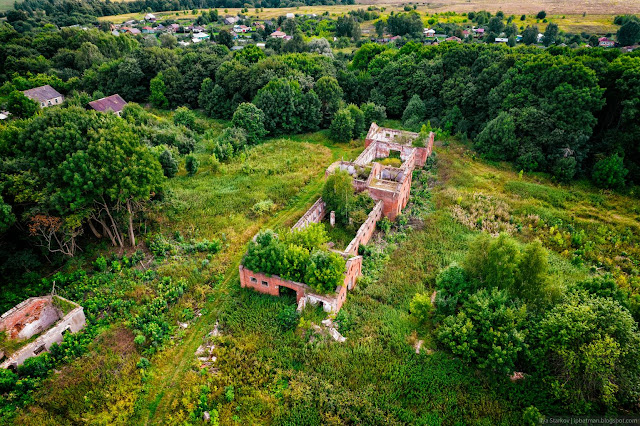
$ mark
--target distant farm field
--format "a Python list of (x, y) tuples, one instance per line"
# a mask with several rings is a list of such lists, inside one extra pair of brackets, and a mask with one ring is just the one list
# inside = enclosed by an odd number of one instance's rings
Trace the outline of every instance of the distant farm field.
[(14, 4), (14, 0), (0, 0), (0, 11), (5, 11), (11, 8), (12, 8), (13, 4)]
[[(552, 12), (547, 9), (547, 21), (556, 23), (561, 30), (578, 34), (582, 32), (597, 34), (615, 33), (619, 27), (613, 24), (614, 16), (627, 12), (614, 10), (607, 13), (593, 14), (575, 13), (579, 10), (576, 5), (572, 13)], [(354, 5), (310, 6), (295, 8), (277, 8), (249, 9), (247, 15), (253, 19), (274, 19), (287, 13), (304, 14), (321, 14), (328, 11), (331, 16), (339, 16), (364, 6), (360, 4)], [(422, 15), (425, 26), (429, 26), (427, 20), (437, 14), (437, 21), (443, 23), (454, 22), (460, 24), (465, 24), (466, 17), (460, 15), (452, 16), (443, 13), (447, 11), (452, 11), (456, 9), (456, 5), (452, 1), (450, 9), (436, 9), (432, 3), (427, 6), (419, 4), (416, 10)], [(542, 33), (548, 24), (534, 18), (535, 14), (542, 9), (534, 8), (534, 12), (522, 11), (508, 12), (505, 7), (505, 15), (517, 15), (515, 22), (518, 26), (537, 25)], [(171, 19), (189, 21), (194, 19), (201, 13), (202, 9), (193, 14), (189, 11), (171, 11), (154, 13), (160, 19)], [(139, 20), (143, 19), (145, 13), (131, 13), (119, 15), (100, 17), (99, 20), (120, 23), (132, 19)], [(383, 15), (387, 15), (403, 11), (403, 5), (377, 5), (385, 8)], [(219, 8), (219, 13), (223, 15), (236, 15), (241, 12), (238, 8)], [(373, 20), (362, 24), (364, 34), (373, 33)], [(640, 5), (640, 0), (632, 0), (631, 4)], [(523, 22), (519, 18), (523, 13), (527, 16)], [(475, 10), (483, 10), (483, 7), (479, 6)], [(620, 5), (628, 8), (628, 4)], [(498, 9), (490, 9), (495, 13)]]

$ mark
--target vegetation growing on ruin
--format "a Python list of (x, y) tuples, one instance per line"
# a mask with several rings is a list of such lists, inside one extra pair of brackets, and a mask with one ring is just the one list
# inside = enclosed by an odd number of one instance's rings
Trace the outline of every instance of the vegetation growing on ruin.
[(263, 231), (257, 234), (255, 241), (251, 241), (243, 261), (243, 265), (250, 270), (271, 275), (277, 275), (285, 279), (307, 284), (320, 293), (333, 293), (341, 283), (345, 270), (345, 260), (338, 254), (328, 250), (327, 245), (329, 238), (322, 224), (312, 223), (303, 228), (289, 231), (280, 237), (271, 230)]

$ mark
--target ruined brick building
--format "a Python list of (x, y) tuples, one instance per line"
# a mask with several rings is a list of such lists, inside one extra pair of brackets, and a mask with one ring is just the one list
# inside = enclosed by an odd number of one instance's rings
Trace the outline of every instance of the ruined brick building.
[[(0, 332), (4, 332), (6, 339), (21, 341), (27, 341), (34, 336), (38, 336), (35, 340), (19, 348), (0, 364), (0, 368), (15, 368), (23, 363), (27, 359), (48, 350), (55, 343), (60, 343), (63, 339), (64, 334), (68, 332), (74, 333), (85, 327), (85, 318), (83, 308), (77, 304), (59, 296), (32, 297), (22, 302), (3, 314), (0, 318)], [(0, 360), (5, 356), (1, 353)]]
[[(406, 205), (409, 198), (414, 167), (422, 167), (433, 150), (434, 136), (432, 131), (422, 146), (413, 146), (420, 134), (381, 127), (373, 122), (365, 139), (365, 149), (354, 162), (340, 161), (331, 164), (324, 175), (328, 176), (337, 170), (347, 171), (353, 178), (354, 189), (358, 192), (367, 192), (376, 203), (365, 222), (361, 225), (353, 239), (344, 251), (338, 251), (346, 260), (343, 284), (337, 287), (334, 294), (326, 295), (318, 294), (306, 284), (283, 279), (275, 275), (268, 275), (239, 266), (239, 271), (241, 286), (251, 288), (261, 293), (279, 296), (283, 287), (295, 291), (299, 309), (303, 308), (306, 303), (316, 304), (320, 302), (326, 312), (338, 312), (346, 299), (347, 292), (353, 288), (362, 272), (362, 256), (358, 256), (358, 247), (367, 243), (375, 231), (377, 222), (384, 217), (394, 220)], [(311, 223), (320, 223), (327, 214), (326, 205), (320, 197), (291, 229), (303, 228)], [(397, 152), (402, 162), (400, 167), (386, 166), (376, 161), (390, 156), (391, 152)]]

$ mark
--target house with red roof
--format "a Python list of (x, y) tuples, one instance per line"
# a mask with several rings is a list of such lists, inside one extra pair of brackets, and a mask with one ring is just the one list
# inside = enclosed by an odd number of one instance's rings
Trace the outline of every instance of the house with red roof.
[(127, 103), (119, 94), (115, 94), (110, 96), (106, 97), (93, 101), (88, 104), (90, 108), (100, 112), (111, 112), (120, 117), (123, 109), (127, 104)]

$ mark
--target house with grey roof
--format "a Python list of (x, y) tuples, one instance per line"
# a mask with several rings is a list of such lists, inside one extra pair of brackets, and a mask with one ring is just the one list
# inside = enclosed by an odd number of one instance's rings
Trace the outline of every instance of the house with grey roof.
[(35, 101), (39, 104), (41, 108), (62, 104), (64, 100), (63, 95), (56, 91), (51, 85), (46, 85), (23, 91), (23, 94), (29, 98)]
[(122, 111), (124, 107), (127, 103), (119, 94), (115, 94), (110, 96), (106, 97), (88, 103), (88, 105), (93, 109), (100, 112), (111, 112), (120, 117)]

